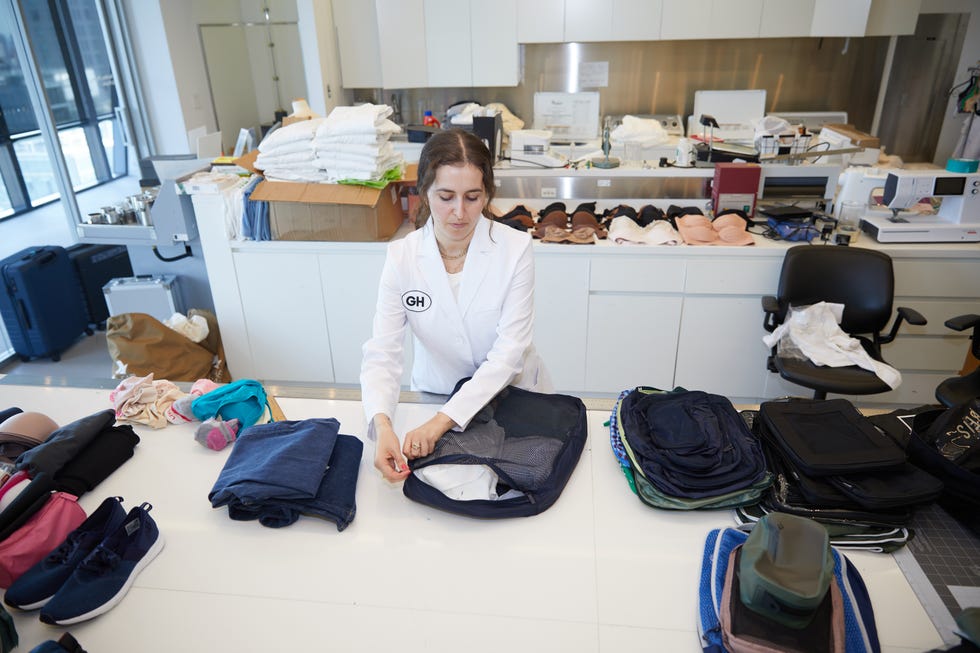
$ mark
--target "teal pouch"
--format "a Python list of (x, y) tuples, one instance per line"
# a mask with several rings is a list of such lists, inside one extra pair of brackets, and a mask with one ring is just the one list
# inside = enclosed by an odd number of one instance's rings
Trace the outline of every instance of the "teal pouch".
[(266, 394), (262, 386), (258, 381), (247, 379), (241, 379), (220, 387), (195, 399), (191, 405), (191, 410), (196, 418), (201, 421), (217, 416), (225, 420), (238, 419), (241, 429), (254, 425), (263, 415), (268, 405)]

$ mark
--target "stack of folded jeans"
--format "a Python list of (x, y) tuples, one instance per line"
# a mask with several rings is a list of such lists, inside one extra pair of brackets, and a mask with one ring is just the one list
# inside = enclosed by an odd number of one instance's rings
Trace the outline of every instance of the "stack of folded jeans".
[(276, 528), (291, 525), (303, 514), (317, 516), (335, 522), (338, 530), (346, 528), (355, 516), (355, 492), (363, 444), (357, 437), (339, 433), (340, 423), (331, 417), (294, 421), (282, 421), (252, 426), (242, 430), (209, 496), (213, 508), (228, 506), (229, 518), (236, 520), (257, 520), (264, 526)]

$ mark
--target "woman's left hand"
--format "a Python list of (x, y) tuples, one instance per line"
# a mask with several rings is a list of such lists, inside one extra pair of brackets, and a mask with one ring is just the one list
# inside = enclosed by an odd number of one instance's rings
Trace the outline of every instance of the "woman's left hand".
[(436, 443), (445, 433), (453, 428), (457, 427), (456, 423), (443, 413), (439, 412), (428, 421), (407, 433), (404, 441), (403, 452), (407, 459), (416, 459), (430, 455), (433, 451)]

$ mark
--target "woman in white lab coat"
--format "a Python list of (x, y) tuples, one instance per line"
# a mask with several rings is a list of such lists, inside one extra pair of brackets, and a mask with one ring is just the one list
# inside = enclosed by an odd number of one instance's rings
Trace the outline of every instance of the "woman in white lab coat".
[[(403, 480), (409, 473), (405, 460), (430, 455), (437, 440), (449, 430), (465, 428), (474, 415), (508, 384), (544, 393), (552, 391), (548, 375), (532, 344), (534, 269), (531, 236), (488, 219), (494, 189), (492, 157), (483, 143), (471, 133), (453, 129), (433, 135), (423, 148), (418, 165), (419, 229), (389, 245), (381, 279), (372, 336), (363, 347), (361, 380), (362, 398), (370, 430), (376, 439), (375, 467), (390, 481)], [(411, 378), (412, 390), (449, 395), (460, 379), (470, 377), (431, 419), (409, 431), (401, 444), (391, 422), (398, 401), (404, 356), (403, 347), (406, 327), (414, 336), (414, 360)]]

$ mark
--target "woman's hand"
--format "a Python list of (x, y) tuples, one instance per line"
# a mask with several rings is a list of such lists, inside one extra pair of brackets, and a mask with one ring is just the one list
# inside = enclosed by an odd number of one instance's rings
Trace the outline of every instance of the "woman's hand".
[(406, 435), (402, 451), (409, 460), (427, 456), (433, 452), (436, 442), (448, 431), (457, 427), (457, 424), (442, 412), (438, 412), (435, 416)]
[(374, 465), (387, 481), (396, 482), (404, 480), (410, 473), (407, 462), (402, 455), (398, 438), (394, 431), (389, 419), (385, 416), (377, 416), (374, 421), (377, 440)]

